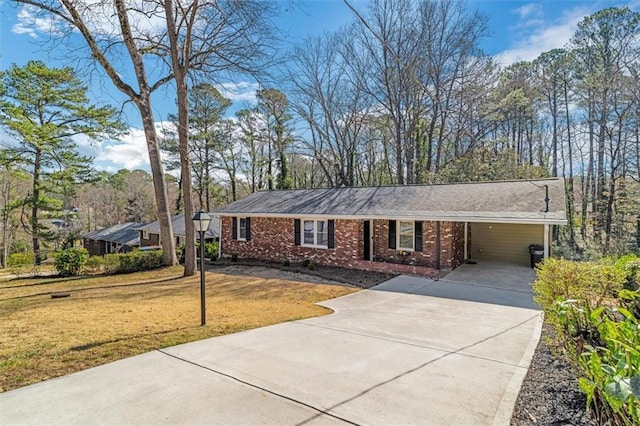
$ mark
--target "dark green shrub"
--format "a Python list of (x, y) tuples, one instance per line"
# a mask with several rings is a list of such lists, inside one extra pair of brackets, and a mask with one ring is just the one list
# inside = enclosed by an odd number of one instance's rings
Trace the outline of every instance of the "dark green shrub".
[(132, 252), (123, 254), (109, 254), (104, 256), (104, 273), (111, 274), (129, 273), (158, 268), (163, 266), (162, 251), (158, 250), (148, 251), (143, 251), (137, 250)]
[(89, 256), (88, 251), (83, 248), (70, 248), (54, 254), (54, 266), (59, 275), (64, 276), (73, 276), (78, 275), (85, 265)]
[(311, 262), (309, 262), (307, 266), (307, 269), (312, 270), (314, 269), (314, 264)]
[(304, 259), (302, 262), (302, 266), (306, 268), (307, 267), (308, 267), (310, 263), (311, 265), (311, 261), (308, 259)]
[(290, 266), (290, 261), (289, 259), (285, 259), (283, 262), (283, 266), (287, 267)]
[(237, 262), (238, 260), (238, 255), (235, 253), (234, 252), (231, 256), (231, 261), (233, 262)]
[(214, 241), (215, 242), (210, 242), (205, 244), (205, 251), (206, 255), (205, 257), (213, 261), (217, 260), (219, 253), (219, 243)]

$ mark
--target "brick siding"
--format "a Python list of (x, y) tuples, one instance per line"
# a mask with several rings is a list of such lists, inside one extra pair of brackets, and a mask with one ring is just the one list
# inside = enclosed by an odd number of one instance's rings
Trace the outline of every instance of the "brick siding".
[(335, 247), (326, 249), (294, 245), (294, 218), (279, 218), (251, 217), (251, 241), (233, 240), (231, 217), (222, 217), (222, 253), (226, 256), (236, 255), (240, 257), (280, 262), (288, 261), (293, 263), (308, 260), (316, 264), (370, 270), (427, 276), (438, 276), (438, 269), (453, 269), (464, 261), (464, 223), (440, 222), (441, 245), (440, 265), (437, 265), (436, 246), (436, 234), (437, 226), (435, 222), (423, 221), (423, 251), (400, 254), (397, 250), (388, 248), (388, 220), (373, 220), (373, 249), (374, 261), (364, 261), (363, 226), (364, 220), (335, 219)]

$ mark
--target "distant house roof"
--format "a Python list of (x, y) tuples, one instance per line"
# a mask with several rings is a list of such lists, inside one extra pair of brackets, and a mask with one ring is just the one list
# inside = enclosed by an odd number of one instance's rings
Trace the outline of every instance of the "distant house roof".
[(84, 238), (99, 241), (105, 241), (130, 246), (139, 246), (139, 235), (137, 228), (144, 224), (136, 222), (131, 222), (129, 223), (118, 224), (87, 233), (83, 235)]
[[(376, 218), (476, 222), (566, 224), (564, 178), (534, 180), (397, 186), (328, 188), (318, 189), (261, 191), (215, 211), (220, 216), (247, 215), (277, 217), (303, 217), (326, 216), (336, 218), (353, 218), (372, 219)], [(549, 188), (549, 208), (546, 212), (545, 188)]]
[[(174, 236), (186, 237), (185, 229), (184, 214), (179, 214), (172, 217), (172, 225)], [(219, 220), (212, 220), (206, 233), (205, 234), (205, 238), (219, 238)], [(159, 222), (155, 221), (138, 227), (137, 231), (145, 231), (156, 234), (160, 234), (160, 229)], [(208, 213), (213, 217), (214, 213)]]

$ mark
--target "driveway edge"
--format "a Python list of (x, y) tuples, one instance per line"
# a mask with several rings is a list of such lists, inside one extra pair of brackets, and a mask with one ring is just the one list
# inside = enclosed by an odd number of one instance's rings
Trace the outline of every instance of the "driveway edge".
[(494, 426), (499, 426), (510, 425), (518, 395), (525, 377), (528, 371), (537, 346), (541, 336), (542, 326), (544, 321), (542, 312), (540, 312), (529, 343), (512, 377), (507, 386), (496, 411), (492, 424)]

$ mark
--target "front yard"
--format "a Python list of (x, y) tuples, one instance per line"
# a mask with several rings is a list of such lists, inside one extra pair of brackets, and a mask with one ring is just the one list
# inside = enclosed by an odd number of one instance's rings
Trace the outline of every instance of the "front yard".
[[(182, 278), (182, 267), (175, 267), (132, 274), (72, 279), (56, 278), (35, 278), (0, 281), (0, 392), (59, 376), (156, 349), (253, 328), (331, 313), (314, 303), (354, 292), (355, 288), (264, 277), (238, 276), (207, 272), (207, 326), (200, 327), (199, 276)], [(69, 297), (52, 299), (51, 293), (69, 293)]]

